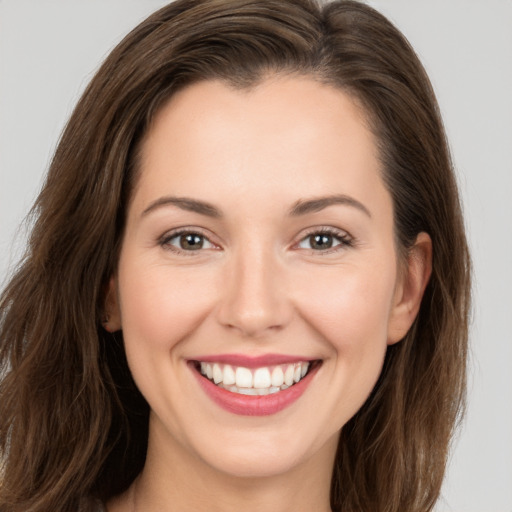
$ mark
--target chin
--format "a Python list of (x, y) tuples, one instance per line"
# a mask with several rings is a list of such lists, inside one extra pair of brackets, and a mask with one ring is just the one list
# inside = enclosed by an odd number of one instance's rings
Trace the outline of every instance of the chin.
[(250, 447), (246, 446), (238, 450), (228, 449), (221, 454), (217, 454), (205, 461), (215, 470), (235, 478), (263, 478), (276, 477), (290, 472), (304, 464), (308, 459), (307, 454), (294, 452), (296, 450), (285, 449), (274, 446), (263, 446), (259, 443)]
[(285, 430), (277, 431), (267, 428), (260, 430), (233, 432), (220, 438), (214, 437), (214, 431), (209, 438), (201, 437), (197, 439), (197, 444), (193, 449), (207, 465), (216, 471), (237, 478), (262, 478), (275, 477), (292, 472), (309, 463), (313, 459), (326, 457), (334, 459), (339, 436), (339, 431), (330, 436), (326, 435), (313, 436), (311, 432), (296, 430), (292, 432)]

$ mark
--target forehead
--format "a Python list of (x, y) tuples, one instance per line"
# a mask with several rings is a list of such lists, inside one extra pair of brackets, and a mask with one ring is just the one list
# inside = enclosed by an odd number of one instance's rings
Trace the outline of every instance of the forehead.
[(355, 100), (342, 91), (305, 77), (272, 77), (249, 89), (235, 89), (220, 81), (205, 81), (188, 86), (174, 95), (158, 112), (142, 144), (140, 168), (141, 174), (134, 198), (145, 203), (164, 191), (177, 195), (195, 196), (207, 200), (215, 200), (215, 194), (225, 196), (231, 192), (246, 199), (264, 200), (278, 195), (281, 201), (292, 201), (299, 197), (349, 192), (361, 199), (372, 201), (368, 188), (381, 193), (383, 189), (376, 143), (366, 121), (365, 113)]

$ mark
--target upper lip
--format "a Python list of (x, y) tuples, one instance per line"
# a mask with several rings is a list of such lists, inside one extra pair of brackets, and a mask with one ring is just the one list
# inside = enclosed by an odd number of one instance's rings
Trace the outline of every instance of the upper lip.
[(240, 354), (218, 354), (214, 355), (208, 355), (191, 358), (190, 361), (227, 364), (234, 366), (240, 366), (248, 368), (255, 368), (267, 366), (271, 366), (290, 363), (309, 362), (317, 360), (319, 358), (314, 358), (301, 356), (281, 354), (266, 354), (255, 356), (251, 356)]

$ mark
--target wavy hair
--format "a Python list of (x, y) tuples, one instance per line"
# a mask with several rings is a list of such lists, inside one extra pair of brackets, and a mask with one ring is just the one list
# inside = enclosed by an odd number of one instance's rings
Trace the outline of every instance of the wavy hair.
[(403, 255), (422, 231), (429, 233), (433, 244), (433, 271), (414, 325), (401, 342), (389, 347), (380, 379), (366, 403), (342, 429), (331, 484), (332, 511), (425, 512), (431, 510), (440, 492), (450, 440), (464, 403), (470, 288), (470, 264), (458, 192), (440, 114), (428, 77), (407, 40), (385, 17), (363, 3), (341, 0), (325, 3), (308, 0), (177, 0), (148, 17), (111, 52), (80, 99), (61, 137), (42, 190), (32, 210), (34, 222), (25, 257), (2, 294), (0, 304), (0, 510), (4, 512), (76, 511), (84, 495), (107, 499), (127, 488), (143, 467), (147, 443), (149, 407), (133, 383), (124, 353), (122, 332), (111, 335), (101, 327), (106, 285), (116, 267), (128, 203), (137, 177), (139, 146), (156, 112), (177, 90), (200, 80), (218, 79), (238, 88), (250, 88), (270, 74), (295, 74), (312, 78), (347, 93), (362, 104), (378, 143), (384, 181), (393, 199), (396, 242)]

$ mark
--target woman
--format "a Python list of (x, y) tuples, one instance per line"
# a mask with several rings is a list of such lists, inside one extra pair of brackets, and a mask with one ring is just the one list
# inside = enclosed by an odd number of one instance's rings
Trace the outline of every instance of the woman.
[(0, 438), (3, 459), (0, 511), (97, 510), (103, 502), (109, 512), (231, 509), (424, 511), (431, 510), (439, 494), (450, 439), (464, 397), (469, 285), (469, 261), (458, 196), (442, 125), (428, 78), (406, 40), (386, 19), (362, 3), (343, 1), (320, 5), (308, 0), (178, 0), (143, 21), (108, 57), (79, 102), (62, 137), (34, 212), (37, 218), (24, 262), (2, 295), (1, 347)]

